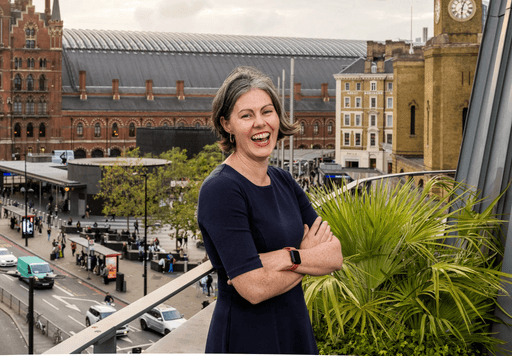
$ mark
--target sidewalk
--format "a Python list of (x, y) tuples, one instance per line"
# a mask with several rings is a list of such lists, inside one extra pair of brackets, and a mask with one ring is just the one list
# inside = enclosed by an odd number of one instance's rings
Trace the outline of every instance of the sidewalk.
[[(71, 253), (69, 237), (78, 235), (67, 234), (68, 242), (65, 249), (64, 257), (57, 260), (50, 260), (50, 254), (52, 249), (51, 242), (56, 239), (59, 232), (58, 228), (53, 227), (50, 240), (48, 242), (45, 223), (41, 236), (36, 230), (34, 238), (28, 238), (28, 247), (25, 247), (25, 242), (21, 234), (9, 228), (9, 220), (2, 217), (0, 221), (0, 234), (12, 242), (26, 249), (31, 253), (45, 260), (51, 264), (57, 274), (67, 274), (75, 277), (102, 293), (110, 292), (118, 304), (123, 304), (127, 305), (143, 297), (143, 287), (144, 283), (143, 274), (144, 270), (142, 262), (125, 260), (119, 260), (119, 272), (124, 274), (124, 279), (126, 283), (126, 292), (116, 292), (116, 281), (112, 281), (107, 285), (103, 284), (103, 278), (85, 270), (76, 265), (76, 260)], [(197, 284), (186, 289), (166, 302), (180, 311), (186, 318), (190, 318), (202, 309), (202, 301), (212, 302), (214, 297), (208, 297), (196, 288)], [(147, 290), (148, 294), (184, 273), (181, 272), (163, 274), (152, 270), (148, 260), (147, 273)], [(168, 236), (170, 230), (164, 228), (161, 232), (150, 233), (148, 228), (148, 245), (155, 237), (159, 238), (161, 247), (167, 252), (175, 250), (175, 240)], [(186, 251), (191, 263), (202, 260), (205, 254), (204, 248), (197, 248), (194, 240), (190, 240)], [(105, 225), (105, 217), (91, 216), (91, 219), (80, 219), (83, 228), (97, 221), (100, 226)], [(126, 226), (126, 218), (116, 218), (116, 222), (110, 222), (111, 225), (115, 224), (118, 229)], [(69, 218), (69, 214), (59, 214), (59, 218), (66, 222)], [(143, 233), (142, 225), (139, 218), (139, 231)], [(73, 222), (76, 223), (77, 218), (73, 216)], [(133, 218), (129, 223), (133, 226)]]

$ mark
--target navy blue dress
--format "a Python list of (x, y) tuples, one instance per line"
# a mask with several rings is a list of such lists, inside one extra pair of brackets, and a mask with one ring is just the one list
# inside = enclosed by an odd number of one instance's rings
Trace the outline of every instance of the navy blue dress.
[(249, 271), (262, 267), (258, 254), (277, 250), (287, 247), (299, 248), (303, 235), (303, 224), (312, 225), (317, 215), (305, 194), (288, 172), (269, 166), (267, 171), (271, 181), (270, 185), (261, 187), (254, 184), (228, 165), (222, 164), (217, 167), (204, 182), (200, 191), (198, 209), (198, 220), (207, 252), (213, 265), (218, 271), (219, 293), (209, 330), (206, 348), (206, 353), (311, 354), (318, 354), (317, 348), (304, 298), (301, 283), (285, 293), (255, 305), (253, 305), (239, 295), (235, 288), (227, 284), (227, 280)]

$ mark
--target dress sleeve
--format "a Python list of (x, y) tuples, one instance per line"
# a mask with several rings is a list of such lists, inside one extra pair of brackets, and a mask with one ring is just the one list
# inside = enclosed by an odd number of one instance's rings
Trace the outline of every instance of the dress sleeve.
[(288, 172), (282, 171), (284, 173), (285, 177), (292, 188), (297, 199), (301, 213), (303, 223), (311, 227), (315, 220), (318, 216), (317, 212), (315, 211), (309, 199), (304, 191)]
[(248, 211), (244, 193), (237, 183), (224, 176), (219, 176), (205, 182), (201, 188), (198, 206), (198, 222), (204, 239), (204, 243), (213, 265), (217, 268), (222, 267), (231, 279), (239, 275), (255, 269), (263, 267), (255, 245), (250, 227)]

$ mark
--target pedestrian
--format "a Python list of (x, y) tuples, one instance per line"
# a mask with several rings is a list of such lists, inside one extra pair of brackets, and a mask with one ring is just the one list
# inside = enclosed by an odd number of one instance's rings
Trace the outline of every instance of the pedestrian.
[(72, 241), (70, 246), (71, 246), (72, 254), (73, 258), (75, 256), (76, 248), (76, 243), (73, 241)]
[(210, 290), (214, 291), (213, 290), (212, 285), (213, 279), (211, 275), (209, 274), (208, 274), (206, 283), (207, 295), (208, 296), (210, 296)]
[(102, 273), (102, 277), (103, 277), (104, 284), (108, 285), (109, 281), (108, 277), (109, 273), (109, 270), (105, 264), (104, 266), (101, 273)]
[(176, 260), (175, 259), (171, 253), (169, 253), (167, 257), (167, 258), (169, 262), (169, 268), (168, 273), (173, 273), (173, 264), (174, 264)]
[(51, 233), (52, 229), (51, 231), (51, 226), (48, 226), (47, 231), (48, 241), (50, 241)]
[(108, 305), (112, 305), (110, 304), (114, 303), (114, 300), (112, 296), (111, 296), (109, 292), (108, 291), (105, 297), (104, 302)]
[(56, 204), (54, 209), (55, 213), (56, 218), (58, 215), (58, 205)]
[(125, 242), (123, 242), (122, 251), (121, 259), (127, 258), (128, 250), (127, 243)]
[(41, 235), (42, 233), (43, 224), (41, 219), (38, 219), (38, 234)]
[(136, 219), (136, 221), (134, 223), (134, 228), (136, 233), (139, 234), (139, 228), (138, 219)]
[(86, 207), (86, 210), (85, 215), (87, 219), (89, 219), (90, 213), (90, 209), (88, 204)]

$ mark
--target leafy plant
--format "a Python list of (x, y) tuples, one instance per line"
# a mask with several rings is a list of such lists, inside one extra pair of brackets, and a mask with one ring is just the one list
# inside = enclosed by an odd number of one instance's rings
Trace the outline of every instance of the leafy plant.
[[(500, 222), (491, 212), (499, 197), (481, 214), (474, 213), (473, 207), (481, 202), (473, 191), (450, 179), (431, 179), (422, 189), (412, 187), (412, 182), (392, 187), (390, 182), (376, 184), (368, 191), (334, 191), (314, 190), (310, 196), (322, 218), (328, 221), (334, 234), (340, 239), (344, 256), (343, 269), (323, 277), (306, 277), (304, 285), (305, 295), (313, 324), (318, 331), (323, 324), (330, 343), (341, 340), (354, 333), (365, 336), (380, 351), (390, 350), (404, 337), (414, 334), (418, 345), (433, 343), (440, 346), (455, 345), (467, 351), (476, 345), (495, 353), (502, 342), (490, 333), (489, 324), (499, 322), (494, 315), (497, 294), (507, 295), (502, 283), (511, 283), (511, 275), (500, 272), (500, 258), (504, 250), (495, 235), (499, 230)], [(445, 193), (439, 196), (433, 193), (441, 190)], [(381, 352), (368, 355), (387, 354)]]

